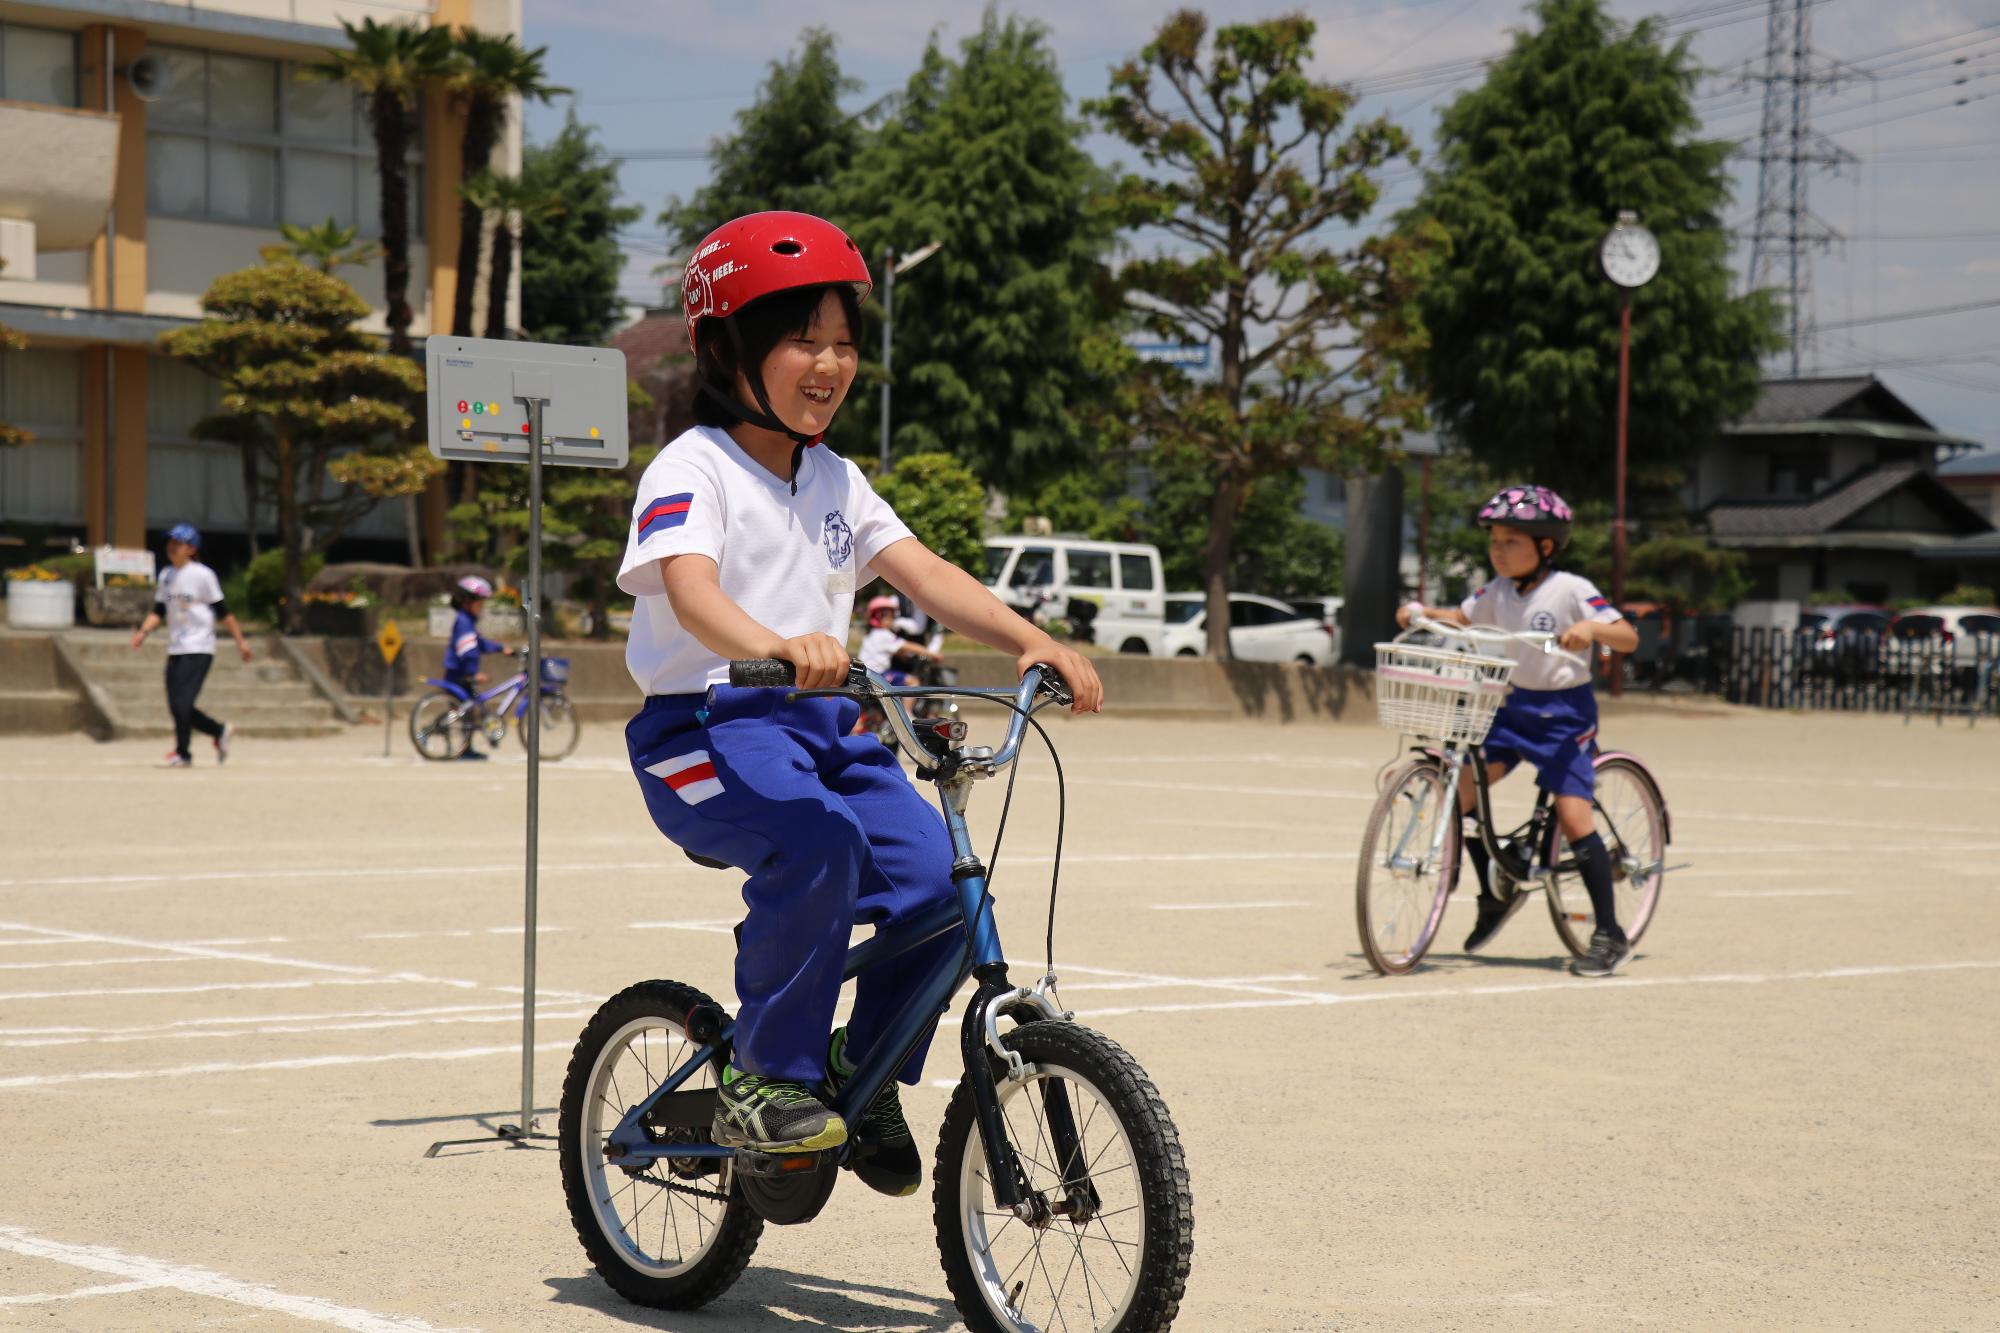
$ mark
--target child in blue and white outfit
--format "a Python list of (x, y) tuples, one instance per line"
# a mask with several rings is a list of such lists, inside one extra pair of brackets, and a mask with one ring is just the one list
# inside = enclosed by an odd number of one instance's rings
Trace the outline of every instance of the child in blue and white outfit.
[[(493, 589), (486, 580), (477, 576), (467, 576), (460, 579), (452, 596), (452, 605), (457, 612), (443, 662), (444, 680), (465, 692), (468, 697), (476, 697), (479, 687), (489, 680), (481, 669), (482, 654), (505, 652), (503, 645), (482, 635), (478, 628), (478, 617)], [(464, 720), (465, 744), (459, 759), (483, 761), (488, 757), (476, 749), (474, 739), (477, 730), (475, 714), (468, 710)]]
[[(845, 642), (856, 590), (878, 574), (962, 634), (1014, 656), (1020, 671), (1045, 663), (1070, 685), (1079, 712), (1096, 710), (1103, 694), (1088, 661), (1010, 611), (970, 575), (926, 549), (851, 463), (817, 445), (854, 380), (859, 308), (871, 281), (857, 247), (833, 224), (804, 214), (769, 211), (730, 221), (706, 238), (689, 263), (682, 290), (695, 358), (697, 424), (670, 443), (644, 471), (618, 586), (636, 599), (626, 663), (647, 701), (626, 729), (631, 763), (652, 820), (681, 849), (747, 872), (735, 978), (738, 1007), (732, 1059), (723, 1072), (713, 1128), (716, 1141), (768, 1152), (814, 1152), (844, 1144), (849, 1128), (827, 1105), (937, 960), (965, 947), (953, 934), (860, 973), (850, 1024), (832, 1028), (850, 934), (857, 923), (889, 928), (951, 898), (951, 848), (942, 817), (917, 792), (889, 750), (871, 737), (850, 736), (859, 706), (846, 697), (791, 698), (787, 690), (730, 687), (731, 659), (775, 658), (792, 662), (802, 691), (843, 685), (849, 665)], [(892, 1082), (866, 1112), (878, 1147), (848, 1163), (871, 1188), (900, 1197), (919, 1188), (922, 1165)], [(921, 1070), (927, 1038), (898, 1072), (910, 1084)]]
[[(1554, 795), (1557, 820), (1592, 902), (1596, 925), (1587, 955), (1570, 963), (1576, 975), (1609, 977), (1630, 957), (1631, 947), (1616, 919), (1610, 856), (1594, 826), (1592, 808), (1597, 707), (1588, 669), (1569, 658), (1514, 646), (1513, 689), (1498, 712), (1483, 750), (1490, 780), (1497, 781), (1523, 760), (1535, 766), (1538, 786)], [(1554, 634), (1562, 648), (1588, 655), (1595, 645), (1626, 654), (1638, 647), (1637, 632), (1585, 577), (1554, 569), (1555, 556), (1569, 543), (1574, 514), (1560, 496), (1545, 486), (1515, 486), (1496, 493), (1480, 510), (1476, 521), (1489, 532), (1489, 557), (1496, 576), (1454, 608), (1428, 608), (1413, 602), (1398, 613), (1404, 627), (1415, 614), (1448, 622)], [(1489, 859), (1481, 839), (1464, 839), (1480, 884), (1477, 921), (1464, 946), (1471, 953), (1491, 939), (1525, 897), (1517, 892), (1502, 900), (1491, 889)], [(1466, 769), (1461, 782), (1461, 810), (1471, 812), (1476, 802), (1472, 771)]]

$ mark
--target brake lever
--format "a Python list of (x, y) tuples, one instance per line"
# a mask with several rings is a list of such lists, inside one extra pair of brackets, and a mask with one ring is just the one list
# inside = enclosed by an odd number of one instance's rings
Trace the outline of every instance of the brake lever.
[(1073, 696), (1066, 684), (1054, 668), (1044, 662), (1034, 664), (1043, 674), (1040, 689), (1049, 696), (1051, 700), (1060, 706), (1070, 706), (1074, 701)]

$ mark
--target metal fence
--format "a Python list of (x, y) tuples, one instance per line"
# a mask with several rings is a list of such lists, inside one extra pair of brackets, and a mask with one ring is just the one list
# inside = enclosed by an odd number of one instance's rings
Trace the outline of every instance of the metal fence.
[(2000, 716), (2000, 634), (1900, 638), (1888, 633), (1849, 632), (1827, 637), (1814, 630), (1780, 631), (1732, 627), (1713, 632), (1703, 645), (1704, 687), (1733, 703), (1769, 708), (1896, 713), (1908, 718), (1925, 715), (1966, 717)]

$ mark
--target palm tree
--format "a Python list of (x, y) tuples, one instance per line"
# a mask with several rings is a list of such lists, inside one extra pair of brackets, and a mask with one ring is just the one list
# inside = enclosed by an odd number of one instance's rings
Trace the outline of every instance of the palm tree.
[(527, 221), (544, 219), (561, 213), (565, 207), (558, 191), (516, 176), (504, 176), (486, 170), (471, 178), (461, 188), (461, 198), (483, 216), (487, 211), (496, 214), (492, 254), (488, 277), (488, 307), (484, 337), (503, 339), (506, 335), (506, 309), (518, 240), (517, 228)]
[(410, 349), (409, 328), (414, 316), (407, 297), (409, 278), (409, 195), (406, 157), (413, 131), (416, 100), (425, 89), (450, 75), (452, 41), (448, 30), (366, 19), (359, 25), (340, 20), (351, 45), (300, 71), (303, 78), (346, 83), (368, 98), (368, 115), (375, 143), (379, 176), (386, 314), (390, 352), (406, 356)]
[(342, 226), (330, 215), (325, 221), (308, 228), (281, 221), (279, 227), (284, 243), (265, 247), (259, 253), (268, 260), (292, 259), (311, 266), (328, 275), (333, 275), (340, 266), (362, 266), (381, 256), (382, 248), (373, 242), (358, 240), (358, 226)]
[[(470, 181), (490, 167), (493, 150), (505, 126), (511, 97), (547, 102), (572, 90), (544, 83), (546, 46), (526, 51), (512, 34), (490, 35), (468, 27), (460, 30), (456, 38), (456, 60), (447, 85), (464, 112), (464, 130), (461, 145), (461, 180)], [(462, 195), (452, 333), (470, 337), (483, 227), (483, 210)]]

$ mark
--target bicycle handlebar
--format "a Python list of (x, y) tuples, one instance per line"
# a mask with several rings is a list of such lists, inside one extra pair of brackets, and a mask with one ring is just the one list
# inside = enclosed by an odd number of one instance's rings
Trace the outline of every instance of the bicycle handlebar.
[[(859, 662), (851, 662), (847, 682), (838, 688), (797, 692), (799, 697), (867, 695), (895, 703), (883, 711), (903, 744), (913, 755), (922, 755), (926, 749), (915, 735), (900, 699), (913, 697), (970, 696), (1012, 702), (1012, 717), (1002, 745), (988, 757), (969, 759), (967, 766), (983, 773), (992, 773), (1014, 762), (1025, 736), (1029, 714), (1037, 694), (1045, 694), (1060, 705), (1071, 702), (1070, 691), (1051, 668), (1041, 664), (1029, 668), (1016, 689), (915, 686), (894, 686)], [(796, 683), (795, 664), (781, 659), (742, 659), (729, 662), (729, 682), (733, 687), (780, 688)]]
[(1428, 631), (1448, 638), (1456, 638), (1473, 643), (1484, 640), (1490, 643), (1522, 642), (1539, 647), (1544, 654), (1564, 658), (1587, 670), (1592, 666), (1588, 657), (1560, 647), (1556, 635), (1543, 631), (1512, 631), (1485, 625), (1462, 625), (1421, 616), (1413, 616), (1410, 625), (1396, 636), (1397, 642), (1416, 632)]

